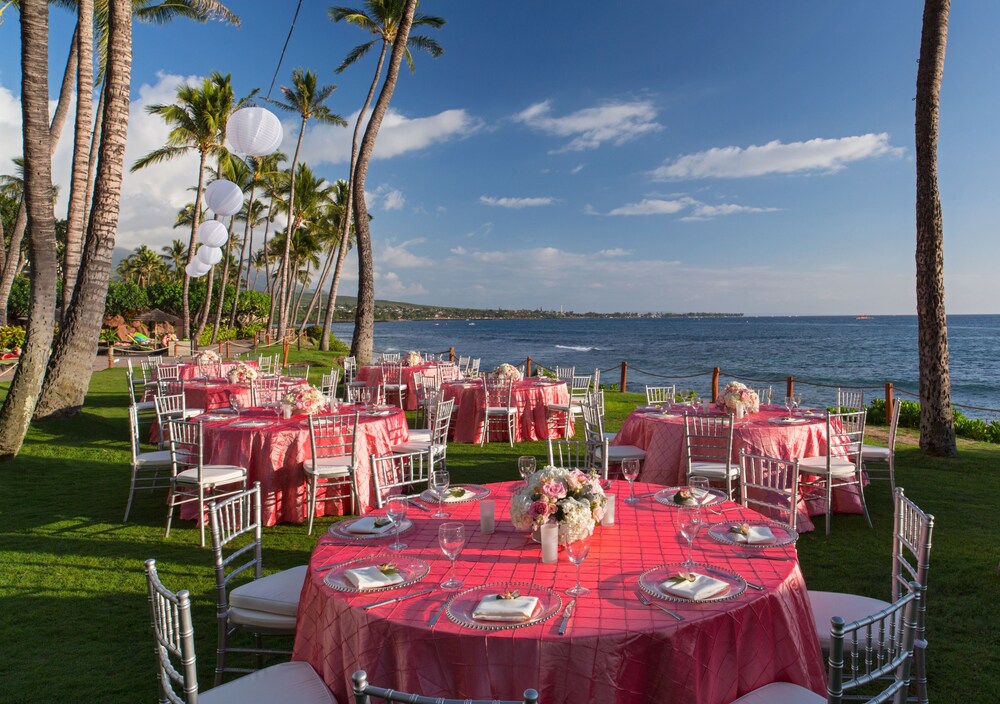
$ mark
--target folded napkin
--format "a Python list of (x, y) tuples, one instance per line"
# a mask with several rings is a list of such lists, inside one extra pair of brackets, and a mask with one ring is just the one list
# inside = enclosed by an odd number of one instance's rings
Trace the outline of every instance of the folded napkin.
[(450, 502), (457, 502), (465, 500), (475, 495), (475, 492), (470, 491), (463, 487), (454, 487), (449, 489), (446, 493), (444, 500), (445, 503)]
[(511, 599), (498, 599), (496, 594), (488, 594), (482, 599), (473, 612), (473, 618), (479, 620), (521, 622), (529, 620), (537, 607), (538, 598), (521, 596)]
[(772, 544), (776, 543), (776, 538), (768, 526), (750, 526), (746, 535), (739, 533), (731, 533), (735, 542), (743, 544), (755, 545), (762, 544)]
[[(381, 521), (388, 520), (380, 516), (367, 516), (358, 519), (348, 526), (347, 530), (352, 533), (380, 535), (392, 531), (394, 528), (391, 521), (385, 525), (381, 525)], [(376, 525), (376, 520), (380, 521), (380, 525)]]
[(691, 498), (679, 500), (680, 490), (674, 496), (674, 502), (680, 505), (694, 506), (694, 505), (703, 503), (714, 495), (709, 491), (701, 489), (695, 489), (691, 491)]
[(694, 582), (686, 580), (678, 581), (669, 580), (660, 585), (663, 592), (682, 598), (694, 601), (698, 601), (710, 598), (728, 589), (729, 583), (696, 573), (692, 573), (695, 578)]
[(378, 566), (372, 566), (345, 570), (344, 575), (351, 583), (355, 587), (360, 590), (370, 589), (390, 586), (401, 583), (404, 580), (402, 575), (397, 571), (393, 571), (388, 574), (381, 571)]

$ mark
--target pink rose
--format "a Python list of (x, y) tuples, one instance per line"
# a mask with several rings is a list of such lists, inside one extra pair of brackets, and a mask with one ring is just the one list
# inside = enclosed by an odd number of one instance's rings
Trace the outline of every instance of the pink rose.
[(543, 484), (541, 488), (543, 495), (555, 499), (559, 499), (565, 497), (567, 493), (566, 487), (562, 483), (554, 481), (550, 481)]
[(601, 523), (605, 515), (606, 509), (602, 506), (597, 506), (593, 511), (594, 519), (596, 523)]
[(534, 501), (531, 506), (530, 512), (533, 520), (541, 517), (545, 517), (549, 515), (549, 504), (543, 501)]

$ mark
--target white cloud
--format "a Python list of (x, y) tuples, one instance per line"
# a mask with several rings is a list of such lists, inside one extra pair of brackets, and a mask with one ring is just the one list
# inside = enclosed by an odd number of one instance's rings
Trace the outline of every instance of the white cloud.
[(396, 244), (392, 241), (386, 242), (381, 249), (376, 258), (379, 267), (394, 268), (420, 268), (434, 266), (434, 260), (411, 252), (410, 247), (427, 243), (425, 238), (416, 238)]
[(378, 284), (377, 295), (380, 298), (387, 298), (405, 296), (421, 296), (426, 294), (427, 290), (419, 282), (407, 283), (400, 278), (395, 272), (390, 271), (382, 275), (376, 273), (376, 280)]
[(618, 146), (645, 134), (663, 129), (655, 120), (657, 111), (650, 101), (607, 102), (598, 106), (586, 108), (560, 117), (553, 116), (550, 101), (544, 101), (530, 106), (514, 116), (513, 120), (548, 134), (571, 139), (556, 152), (581, 151), (596, 148), (607, 142)]
[[(714, 205), (710, 205), (688, 196), (681, 196), (670, 200), (665, 199), (649, 198), (612, 209), (607, 214), (611, 216), (630, 216), (669, 215), (676, 214), (686, 211), (685, 217), (679, 218), (684, 221), (706, 220), (721, 216), (745, 213), (758, 213), (773, 212), (780, 209), (771, 207), (754, 207), (728, 203)], [(589, 204), (585, 209), (585, 214), (598, 214)]]
[(397, 189), (394, 189), (386, 193), (382, 205), (382, 209), (389, 211), (402, 209), (405, 203), (405, 199), (401, 191)]
[(801, 142), (785, 143), (775, 140), (764, 145), (741, 147), (732, 146), (716, 148), (683, 156), (652, 171), (653, 177), (660, 180), (749, 177), (775, 173), (820, 172), (833, 172), (841, 170), (850, 162), (887, 155), (900, 156), (905, 150), (890, 145), (888, 133), (870, 134), (832, 139), (819, 138)]
[(721, 216), (745, 213), (754, 213), (777, 212), (780, 208), (768, 207), (758, 207), (744, 206), (736, 204), (728, 204), (710, 205), (700, 202), (696, 202), (692, 213), (680, 219), (684, 221), (705, 220)]
[(644, 199), (636, 203), (627, 204), (611, 210), (608, 214), (615, 216), (632, 216), (643, 215), (674, 214), (690, 206), (692, 201), (689, 197), (676, 200)]
[(623, 257), (632, 255), (634, 251), (621, 248), (611, 248), (602, 250), (596, 253), (598, 256), (609, 257)]
[(21, 128), (21, 108), (20, 99), (9, 90), (0, 85), (0, 174), (8, 175), (14, 173), (14, 166), (11, 160), (20, 156), (22, 151)]
[(546, 206), (557, 202), (553, 197), (496, 197), (481, 195), (479, 201), (485, 205), (515, 209), (530, 207)]
[[(391, 108), (384, 117), (378, 136), (373, 154), (373, 159), (386, 159), (426, 148), (432, 145), (466, 137), (482, 128), (482, 121), (462, 109), (447, 110), (431, 116), (412, 118), (407, 117)], [(358, 115), (357, 111), (346, 118), (349, 124), (348, 128), (316, 124), (308, 125), (303, 140), (302, 154), (309, 154), (308, 160), (311, 165), (349, 163), (353, 131)], [(297, 125), (285, 124), (286, 129), (283, 147), (290, 154), (297, 137)], [(369, 116), (370, 111), (362, 126), (362, 135)]]

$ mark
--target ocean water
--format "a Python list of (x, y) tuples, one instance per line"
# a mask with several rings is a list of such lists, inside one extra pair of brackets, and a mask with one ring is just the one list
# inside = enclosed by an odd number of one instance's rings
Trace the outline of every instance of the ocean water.
[[(835, 390), (810, 386), (802, 382), (846, 386), (880, 386), (890, 380), (897, 388), (918, 392), (917, 325), (916, 316), (884, 316), (865, 321), (846, 316), (789, 317), (423, 321), (376, 323), (375, 351), (407, 351), (443, 352), (453, 345), (457, 353), (481, 358), (481, 368), (488, 371), (503, 362), (520, 363), (527, 357), (545, 366), (576, 366), (579, 371), (615, 368), (602, 374), (602, 383), (619, 383), (621, 361), (629, 362), (628, 391), (641, 392), (645, 383), (676, 383), (680, 389), (708, 392), (712, 367), (721, 367), (723, 382), (731, 375), (756, 379), (774, 379), (774, 396), (784, 396), (784, 378), (794, 374), (805, 404), (831, 404)], [(949, 317), (950, 365), (953, 403), (1000, 409), (1000, 315), (958, 315)], [(335, 325), (334, 335), (349, 342), (353, 324)], [(997, 418), (1000, 414), (962, 409), (968, 416)], [(698, 377), (665, 381), (653, 375)], [(883, 395), (882, 389), (866, 391), (866, 398)]]

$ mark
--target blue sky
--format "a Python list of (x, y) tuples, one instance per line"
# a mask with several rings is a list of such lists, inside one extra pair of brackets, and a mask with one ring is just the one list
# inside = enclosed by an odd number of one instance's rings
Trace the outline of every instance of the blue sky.
[[(913, 104), (922, 4), (911, 0), (749, 3), (736, 1), (596, 3), (423, 1), (419, 10), (442, 16), (449, 24), (432, 33), (446, 51), (440, 59), (416, 53), (417, 73), (403, 72), (368, 175), (379, 297), (433, 304), (610, 311), (725, 311), (752, 314), (914, 313), (914, 215)], [(971, 0), (953, 5), (942, 99), (939, 169), (944, 211), (948, 308), (953, 313), (995, 313), (999, 291), (996, 199), (999, 97), (996, 79), (1000, 2)], [(292, 1), (231, 0), (242, 27), (179, 22), (163, 27), (136, 26), (129, 161), (162, 144), (166, 131), (159, 119), (144, 115), (143, 106), (170, 100), (178, 83), (216, 71), (231, 72), (238, 94), (259, 86), (266, 93), (296, 4)], [(374, 54), (337, 77), (333, 72), (350, 49), (368, 38), (360, 30), (327, 20), (328, 3), (305, 0), (277, 82), (287, 84), (293, 67), (308, 67), (338, 87), (328, 104), (349, 119), (357, 114), (374, 71)], [(194, 159), (153, 167), (126, 179), (119, 246), (160, 245), (186, 234), (170, 227), (197, 174)], [(9, 9), (0, 28), (0, 169), (20, 152), (18, 16)], [(329, 180), (346, 177), (350, 129), (307, 127), (303, 158)], [(70, 14), (53, 8), (52, 65), (54, 99), (73, 23)], [(56, 155), (56, 179), (67, 183), (69, 138)], [(285, 114), (285, 148), (290, 154), (298, 122)], [(353, 269), (342, 292), (353, 294)]]

